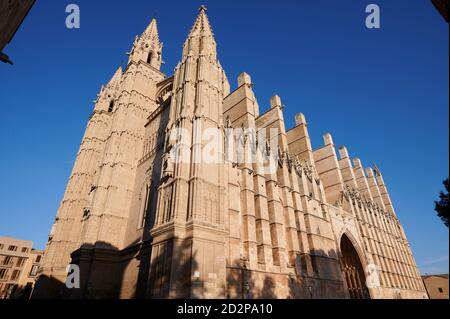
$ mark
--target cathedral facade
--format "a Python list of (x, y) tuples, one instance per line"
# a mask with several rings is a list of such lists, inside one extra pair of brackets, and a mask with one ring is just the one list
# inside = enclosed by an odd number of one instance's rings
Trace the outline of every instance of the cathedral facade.
[[(428, 298), (403, 229), (396, 215), (381, 173), (377, 167), (365, 169), (360, 160), (351, 158), (345, 146), (336, 150), (331, 134), (325, 134), (323, 148), (312, 149), (305, 117), (300, 112), (295, 119), (295, 127), (286, 130), (280, 96), (271, 97), (269, 110), (261, 114), (253, 89), (251, 77), (244, 72), (239, 76), (237, 89), (231, 91), (225, 72), (217, 58), (216, 41), (203, 6), (183, 46), (181, 60), (170, 77), (160, 71), (163, 47), (154, 18), (141, 36), (135, 38), (126, 69), (119, 68), (106, 86), (102, 87), (90, 118), (62, 201), (49, 237), (39, 278), (33, 293), (34, 298), (364, 298)], [(79, 266), (80, 288), (67, 289), (68, 264)]]

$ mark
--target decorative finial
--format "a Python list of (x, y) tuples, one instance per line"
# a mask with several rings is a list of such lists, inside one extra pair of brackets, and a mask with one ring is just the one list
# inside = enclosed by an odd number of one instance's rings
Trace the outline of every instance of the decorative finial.
[(199, 9), (199, 12), (205, 11), (206, 13), (207, 9), (205, 5), (201, 5)]
[(381, 176), (381, 173), (376, 164), (374, 162), (373, 167), (374, 165), (374, 171), (377, 176)]

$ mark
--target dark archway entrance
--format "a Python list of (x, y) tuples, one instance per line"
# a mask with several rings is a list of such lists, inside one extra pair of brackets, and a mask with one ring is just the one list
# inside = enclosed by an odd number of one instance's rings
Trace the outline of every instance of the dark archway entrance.
[(360, 260), (356, 250), (349, 238), (344, 234), (341, 239), (340, 248), (341, 248), (343, 271), (343, 275), (347, 285), (349, 293), (351, 299), (370, 299), (370, 295), (368, 290), (366, 286), (366, 280), (363, 267)]

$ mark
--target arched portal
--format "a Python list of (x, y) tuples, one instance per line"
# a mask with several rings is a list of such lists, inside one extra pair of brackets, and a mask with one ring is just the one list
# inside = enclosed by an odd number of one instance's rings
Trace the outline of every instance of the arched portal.
[(370, 299), (370, 295), (366, 286), (366, 280), (363, 267), (357, 252), (351, 241), (347, 235), (343, 234), (341, 239), (340, 246), (342, 258), (343, 271), (343, 275), (347, 285), (349, 293), (351, 299)]

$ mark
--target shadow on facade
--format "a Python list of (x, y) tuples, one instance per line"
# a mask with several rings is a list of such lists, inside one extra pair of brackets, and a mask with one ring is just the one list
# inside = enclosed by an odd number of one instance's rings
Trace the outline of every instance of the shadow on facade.
[[(202, 298), (210, 283), (194, 275), (198, 265), (195, 254), (191, 259), (192, 247), (192, 241), (188, 239), (180, 240), (171, 239), (154, 247), (154, 257), (151, 256), (151, 242), (137, 243), (132, 246), (138, 247), (137, 255), (135, 249), (133, 258), (122, 259), (123, 255), (117, 248), (107, 243), (99, 242), (94, 245), (84, 245), (72, 253), (72, 263), (80, 266), (80, 289), (67, 289), (64, 282), (41, 275), (36, 284), (38, 291), (52, 291), (57, 293), (49, 298), (58, 299), (114, 299), (118, 298), (135, 299), (153, 298), (157, 299), (176, 298), (180, 299), (197, 298)], [(225, 298), (232, 299), (309, 299), (350, 298), (344, 279), (339, 258), (335, 251), (313, 250), (311, 256), (313, 274), (307, 274), (296, 271), (299, 267), (289, 268), (290, 274), (273, 274), (248, 269), (242, 260), (235, 260), (227, 269), (227, 277)], [(127, 267), (131, 267), (130, 278), (124, 277)], [(136, 265), (138, 269), (137, 274), (132, 271)], [(39, 299), (39, 295), (33, 294), (33, 298)]]
[(71, 253), (71, 264), (78, 265), (80, 270), (80, 288), (74, 288), (70, 289), (66, 287), (66, 283), (54, 278), (42, 274), (38, 278), (32, 295), (32, 299), (113, 299), (118, 297), (117, 291), (120, 286), (122, 277), (119, 266), (120, 256), (120, 252), (116, 247), (104, 242), (98, 242), (94, 244), (84, 244), (78, 249)]
[[(72, 263), (80, 266), (80, 289), (67, 289), (65, 284), (55, 279), (41, 275), (36, 284), (40, 291), (49, 289), (58, 293), (51, 298), (80, 299), (142, 299), (146, 298), (161, 299), (171, 298), (184, 299), (208, 298), (208, 294), (212, 292), (211, 287), (218, 284), (195, 274), (200, 270), (195, 253), (192, 252), (192, 239), (170, 239), (152, 246), (150, 241), (136, 243), (121, 252), (115, 247), (107, 243), (99, 242), (94, 245), (84, 245), (72, 253)], [(325, 250), (312, 250), (308, 273), (301, 272), (300, 265), (288, 268), (288, 274), (280, 274), (248, 269), (245, 261), (237, 260), (227, 266), (226, 287), (224, 297), (230, 299), (328, 299), (334, 298), (345, 299), (352, 297), (341, 265), (342, 256), (338, 255), (335, 250), (323, 251)], [(34, 294), (32, 298), (40, 298)]]
[(260, 273), (254, 271), (247, 268), (245, 261), (239, 260), (235, 260), (227, 270), (227, 299), (273, 299), (277, 298), (275, 293), (276, 287), (276, 281), (271, 276), (265, 275), (263, 279), (259, 277)]
[(141, 243), (133, 243), (121, 252), (118, 252), (120, 261), (116, 265), (114, 277), (114, 282), (104, 282), (101, 278), (112, 271), (111, 266), (102, 262), (96, 262), (94, 267), (90, 269), (86, 267), (80, 272), (88, 271), (91, 283), (91, 291), (85, 289), (88, 293), (81, 293), (86, 298), (103, 298), (143, 299), (150, 298), (156, 299), (179, 298), (196, 298), (204, 288), (204, 281), (200, 278), (193, 278), (194, 269), (198, 268), (196, 256), (192, 251), (192, 239), (170, 239), (152, 246), (152, 241), (148, 240)]
[[(151, 298), (156, 299), (179, 298), (193, 298), (200, 297), (204, 287), (204, 281), (199, 277), (195, 277), (194, 274), (198, 267), (195, 253), (192, 252), (192, 239), (170, 239), (152, 246), (151, 240), (131, 246), (124, 251), (126, 256), (120, 266), (119, 276), (122, 277), (121, 284), (118, 288), (120, 292), (120, 298), (131, 299), (140, 299)], [(137, 275), (135, 270), (137, 266)]]
[[(262, 272), (247, 269), (241, 260), (235, 260), (228, 269), (227, 288), (227, 298), (250, 299), (311, 299), (348, 298), (341, 269), (339, 257), (334, 249), (327, 252), (323, 250), (311, 250), (312, 257), (308, 273), (302, 272), (302, 267), (298, 265), (288, 268), (288, 274), (269, 274)], [(297, 265), (300, 259), (298, 258)]]
[(33, 288), (32, 283), (29, 283), (29, 282), (24, 285), (15, 284), (8, 287), (6, 291), (0, 297), (0, 299), (6, 299), (25, 300), (30, 299), (31, 293)]
[(310, 261), (310, 270), (306, 272), (296, 272), (295, 276), (291, 275), (288, 281), (289, 293), (289, 298), (298, 299), (347, 299), (348, 297), (346, 290), (342, 273), (340, 258), (336, 250), (332, 249), (327, 251), (322, 249), (313, 249), (312, 248), (310, 258), (307, 259)]
[(51, 277), (41, 274), (36, 281), (34, 288), (31, 294), (31, 299), (59, 299), (63, 297), (66, 288), (65, 283), (55, 278)]
[(150, 241), (142, 243), (134, 243), (128, 248), (121, 251), (108, 243), (98, 242), (93, 245), (85, 244), (71, 254), (72, 259), (71, 264), (79, 265), (80, 273), (80, 288), (67, 289), (65, 282), (43, 275), (39, 276), (32, 297), (34, 299), (136, 299), (153, 298), (157, 299), (176, 298), (201, 298), (206, 283), (200, 278), (192, 279), (194, 271), (198, 269), (198, 265), (195, 254), (192, 253), (192, 240), (188, 239), (180, 240), (171, 239), (157, 245), (153, 248), (154, 256), (152, 256), (152, 249)]
[(154, 255), (151, 261), (149, 279), (148, 283), (147, 297), (152, 298), (197, 298), (202, 296), (202, 292), (204, 288), (204, 282), (200, 276), (196, 276), (195, 273), (198, 269), (198, 265), (195, 252), (192, 252), (192, 240), (188, 239), (178, 240), (172, 239), (160, 245), (154, 251)]
[(120, 250), (116, 247), (108, 243), (102, 242), (97, 242), (93, 245), (89, 244), (84, 244), (78, 249), (71, 254), (72, 260), (72, 264), (78, 265), (80, 269), (80, 289), (67, 289), (69, 298), (76, 299), (114, 299), (119, 297), (118, 292), (121, 284), (122, 274), (120, 264)]

